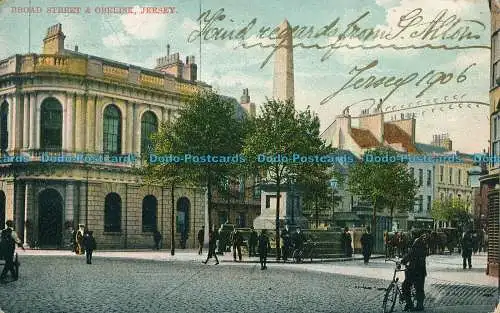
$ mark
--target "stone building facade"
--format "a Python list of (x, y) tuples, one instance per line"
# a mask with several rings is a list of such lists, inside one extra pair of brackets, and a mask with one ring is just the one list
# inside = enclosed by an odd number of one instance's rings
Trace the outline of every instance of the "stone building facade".
[(197, 68), (192, 55), (182, 62), (178, 53), (160, 58), (154, 70), (134, 66), (70, 50), (64, 48), (64, 34), (60, 23), (49, 28), (43, 44), (43, 54), (16, 55), (0, 61), (0, 148), (2, 152), (0, 166), (0, 222), (2, 226), (7, 219), (14, 219), (18, 231), (27, 246), (60, 247), (66, 245), (70, 228), (82, 223), (93, 231), (100, 248), (143, 248), (153, 246), (152, 231), (157, 229), (162, 233), (164, 247), (170, 245), (170, 228), (174, 224), (176, 245), (182, 242), (187, 247), (195, 247), (196, 233), (206, 221), (206, 195), (201, 188), (178, 188), (174, 190), (175, 208), (171, 204), (171, 189), (145, 185), (136, 171), (151, 144), (150, 138), (162, 121), (175, 118), (176, 110), (186, 102), (191, 93), (211, 87), (196, 80)]
[(490, 144), (489, 151), (491, 156), (496, 157), (488, 160), (488, 173), (480, 178), (481, 190), (487, 194), (488, 202), (487, 215), (488, 248), (487, 274), (499, 277), (500, 249), (500, 183), (499, 179), (500, 175), (500, 162), (497, 161), (500, 154), (500, 74), (499, 70), (500, 58), (500, 7), (497, 5), (498, 1), (489, 1), (491, 16), (491, 45), (490, 90), (489, 94), (490, 100)]

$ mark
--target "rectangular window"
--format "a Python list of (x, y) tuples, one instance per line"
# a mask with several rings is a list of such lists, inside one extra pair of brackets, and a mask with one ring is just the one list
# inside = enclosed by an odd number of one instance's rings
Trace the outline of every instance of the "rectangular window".
[(432, 199), (431, 201), (431, 196), (427, 196), (427, 211), (430, 211), (431, 209)]
[(245, 213), (242, 213), (240, 212), (237, 219), (237, 227), (242, 228), (246, 227), (245, 220)]
[(266, 195), (266, 208), (270, 208), (271, 206), (270, 201), (272, 196), (270, 195)]
[(498, 120), (496, 116), (493, 119), (493, 139), (497, 139), (497, 124)]
[(423, 169), (419, 169), (419, 179), (418, 177), (419, 186), (422, 186), (423, 184)]
[(432, 182), (432, 172), (431, 170), (427, 170), (427, 186), (431, 186)]
[(443, 182), (444, 180), (444, 166), (440, 166), (440, 182)]
[(419, 212), (422, 212), (423, 210), (423, 195), (420, 195), (419, 198)]
[(453, 182), (452, 177), (453, 179), (453, 168), (449, 168), (449, 184), (452, 184)]
[(462, 176), (461, 178), (461, 169), (458, 169), (458, 173), (457, 182), (458, 185), (461, 185), (462, 181), (461, 180)]

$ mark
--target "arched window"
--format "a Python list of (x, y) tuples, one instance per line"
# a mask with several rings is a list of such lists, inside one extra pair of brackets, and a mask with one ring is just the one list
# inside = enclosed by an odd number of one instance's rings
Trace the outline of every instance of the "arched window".
[(115, 154), (121, 154), (121, 115), (119, 110), (116, 106), (111, 104), (107, 106), (104, 112), (103, 131), (103, 149), (104, 153)]
[(104, 220), (104, 232), (121, 232), (121, 199), (119, 195), (115, 193), (110, 193), (105, 197)]
[(149, 195), (143, 198), (142, 205), (142, 232), (153, 232), (157, 227), (157, 200), (153, 195)]
[(62, 150), (62, 107), (58, 100), (53, 98), (49, 98), (44, 100), (41, 106), (41, 117), (40, 148), (47, 150)]
[(189, 199), (185, 197), (181, 197), (177, 202), (177, 223), (176, 227), (177, 233), (182, 233), (185, 237), (189, 231), (189, 215), (190, 203)]
[(7, 150), (8, 146), (8, 115), (8, 104), (5, 100), (1, 105), (0, 110), (0, 151), (4, 152), (5, 151)]
[(158, 131), (158, 120), (156, 116), (153, 112), (149, 111), (144, 113), (141, 119), (141, 153), (146, 153), (152, 150), (152, 146), (151, 135)]

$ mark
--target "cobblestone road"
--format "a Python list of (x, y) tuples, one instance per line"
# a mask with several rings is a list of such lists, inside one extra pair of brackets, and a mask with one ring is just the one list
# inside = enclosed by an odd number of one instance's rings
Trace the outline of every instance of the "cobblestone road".
[[(284, 268), (270, 263), (268, 271), (261, 271), (259, 265), (241, 264), (204, 265), (198, 262), (178, 261), (162, 262), (158, 261), (102, 258), (96, 257), (93, 265), (86, 265), (84, 257), (46, 256), (24, 256), (22, 260), (20, 280), (0, 285), (0, 307), (5, 313), (26, 312), (30, 313), (85, 312), (230, 312), (340, 312), (380, 312), (382, 296), (388, 281)], [(495, 305), (496, 287), (458, 286), (444, 283), (428, 285), (426, 305), (429, 309), (450, 305)]]

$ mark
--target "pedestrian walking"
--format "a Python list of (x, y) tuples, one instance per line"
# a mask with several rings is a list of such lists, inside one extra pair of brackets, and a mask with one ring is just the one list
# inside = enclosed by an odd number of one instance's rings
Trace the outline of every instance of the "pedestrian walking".
[(162, 237), (161, 233), (157, 230), (155, 230), (153, 234), (153, 238), (155, 247), (156, 250), (160, 250), (160, 244)]
[(362, 252), (364, 260), (364, 264), (368, 264), (372, 252), (373, 242), (373, 237), (371, 233), (370, 234), (370, 229), (371, 228), (367, 227), (360, 240), (362, 247)]
[(258, 240), (258, 235), (253, 226), (251, 227), (251, 231), (248, 242), (249, 248), (249, 257), (255, 257), (256, 255), (256, 248)]
[(209, 249), (207, 259), (202, 263), (206, 264), (210, 258), (214, 257), (216, 261), (215, 265), (218, 265), (219, 263), (216, 252), (216, 246), (217, 236), (215, 232), (216, 231), (210, 230), (209, 235)]
[(341, 245), (343, 249), (345, 257), (352, 257), (352, 238), (350, 233), (349, 232), (349, 228), (345, 226), (344, 231), (341, 236)]
[(75, 242), (76, 240), (76, 251), (75, 251), (77, 255), (82, 255), (84, 252), (83, 242), (83, 238), (85, 227), (83, 224), (79, 224), (79, 228), (77, 232), (76, 233)]
[[(423, 305), (425, 297), (424, 284), (425, 286), (425, 278), (427, 274), (426, 269), (427, 244), (428, 236), (425, 232), (422, 232), (413, 243), (407, 255), (405, 255), (401, 261), (402, 264), (408, 264), (405, 273), (405, 279), (402, 285), (402, 291), (406, 304), (403, 311), (423, 311), (424, 307)], [(414, 286), (416, 292), (415, 297), (418, 305), (414, 308), (414, 304), (411, 295), (411, 287)]]
[(198, 254), (201, 255), (202, 253), (204, 242), (204, 236), (205, 228), (203, 225), (202, 228), (198, 231), (197, 238), (199, 246), (199, 249)]
[(88, 264), (92, 264), (92, 256), (93, 252), (96, 248), (96, 242), (94, 237), (93, 236), (93, 231), (86, 230), (83, 237), (83, 244), (85, 249), (86, 259), (86, 263)]
[(467, 230), (463, 235), (461, 240), (462, 252), (463, 265), (463, 269), (466, 269), (467, 265), (467, 262), (470, 270), (472, 267), (471, 261), (474, 244), (474, 243), (471, 230)]
[(265, 229), (263, 230), (262, 230), (260, 235), (258, 238), (258, 246), (260, 261), (261, 266), (261, 270), (263, 270), (267, 269), (267, 264), (266, 266), (267, 260), (267, 255), (271, 248), (269, 238)]
[(4, 280), (6, 277), (8, 272), (10, 272), (14, 280), (18, 280), (18, 273), (15, 269), (14, 262), (14, 256), (15, 248), (16, 244), (24, 250), (22, 243), (18, 236), (17, 232), (13, 229), (14, 225), (13, 220), (8, 220), (6, 223), (6, 228), (1, 231), (0, 238), (0, 251), (1, 255), (5, 262), (5, 264), (1, 274), (0, 275), (0, 280)]
[(288, 225), (285, 225), (285, 227), (282, 232), (281, 235), (282, 240), (283, 244), (282, 255), (283, 261), (286, 262), (291, 254), (292, 244), (292, 239), (289, 230)]
[(243, 238), (240, 232), (236, 229), (234, 229), (231, 235), (232, 248), (233, 252), (233, 260), (236, 261), (237, 261), (236, 257), (236, 253), (238, 253), (238, 260), (241, 261), (242, 261), (241, 245), (243, 244)]

